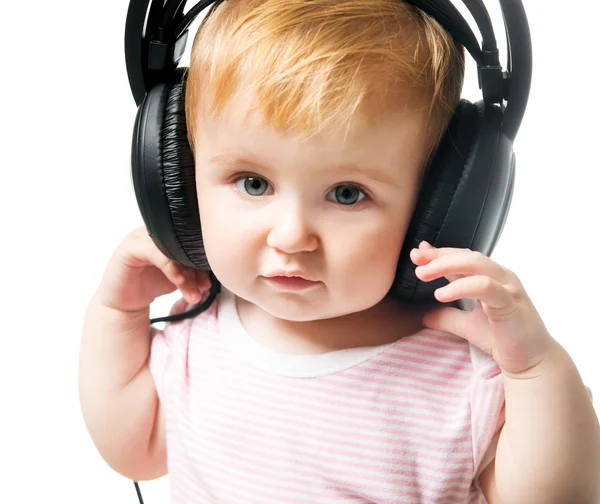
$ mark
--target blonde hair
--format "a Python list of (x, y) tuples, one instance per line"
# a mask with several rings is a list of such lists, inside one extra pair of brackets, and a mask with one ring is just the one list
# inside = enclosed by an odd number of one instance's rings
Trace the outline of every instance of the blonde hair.
[(215, 3), (201, 24), (193, 43), (186, 85), (186, 117), (189, 141), (193, 151), (201, 109), (218, 116), (236, 91), (251, 90), (264, 120), (277, 131), (297, 131), (311, 136), (331, 125), (349, 123), (359, 105), (368, 123), (405, 106), (427, 109), (427, 131), (423, 142), (428, 155), (434, 151), (460, 98), (464, 75), (464, 49), (432, 18), (412, 5), (399, 0), (222, 0)]

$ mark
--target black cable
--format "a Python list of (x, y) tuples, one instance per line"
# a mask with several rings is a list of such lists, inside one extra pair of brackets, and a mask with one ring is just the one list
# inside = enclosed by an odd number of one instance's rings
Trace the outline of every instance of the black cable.
[(138, 483), (135, 481), (134, 480), (134, 484), (139, 501), (140, 504), (144, 504), (143, 500), (139, 487)]
[(161, 25), (166, 28), (171, 24), (173, 18), (175, 17), (176, 13), (181, 7), (185, 0), (167, 0), (164, 7), (163, 18)]
[(148, 44), (154, 37), (158, 38), (162, 35), (161, 30), (161, 19), (163, 15), (163, 8), (162, 1), (151, 1), (146, 24), (146, 30), (143, 38), (145, 43)]
[(186, 0), (168, 0), (164, 7), (163, 17), (161, 25), (163, 29), (168, 30), (171, 28), (179, 12), (183, 9)]
[(457, 41), (468, 51), (476, 62), (479, 67), (482, 63), (482, 51), (475, 35), (467, 22), (462, 15), (453, 4), (448, 0), (409, 0), (409, 3), (431, 16)]
[(212, 272), (213, 271), (208, 272), (211, 283), (209, 294), (206, 300), (187, 311), (182, 313), (150, 319), (150, 324), (153, 324), (157, 322), (165, 322), (178, 321), (192, 317), (197, 315), (208, 309), (221, 290), (221, 285)]
[(174, 32), (176, 38), (180, 36), (189, 26), (201, 11), (209, 5), (215, 2), (215, 0), (202, 0), (192, 7), (185, 15), (181, 22), (177, 27)]
[[(208, 273), (211, 281), (211, 285), (207, 299), (191, 309), (185, 312), (162, 317), (155, 318), (150, 320), (151, 325), (157, 322), (164, 322), (177, 321), (196, 316), (209, 308), (217, 296), (221, 291), (221, 285), (212, 272), (211, 270)], [(140, 504), (144, 504), (140, 489), (137, 482), (133, 481), (138, 498)]]
[(482, 51), (497, 51), (497, 45), (491, 19), (485, 6), (481, 0), (463, 0), (464, 3), (473, 17), (478, 27), (482, 37)]
[(528, 101), (531, 86), (532, 74), (532, 48), (531, 35), (526, 14), (521, 0), (500, 0), (506, 28), (510, 35), (511, 74), (510, 79), (510, 100), (508, 100), (503, 120), (503, 130), (509, 139), (514, 140), (519, 129), (524, 116)]

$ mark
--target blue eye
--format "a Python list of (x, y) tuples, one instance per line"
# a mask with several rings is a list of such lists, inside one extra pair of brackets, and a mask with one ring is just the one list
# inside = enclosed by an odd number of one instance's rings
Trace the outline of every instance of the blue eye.
[[(260, 196), (264, 194), (269, 186), (269, 185), (264, 179), (257, 177), (242, 177), (235, 181), (237, 187), (240, 191), (244, 191), (253, 196)], [(240, 187), (240, 182), (243, 182), (243, 187)]]
[(343, 205), (352, 205), (360, 201), (366, 197), (365, 193), (356, 186), (346, 185), (340, 185), (331, 191), (335, 193), (335, 200), (339, 203)]

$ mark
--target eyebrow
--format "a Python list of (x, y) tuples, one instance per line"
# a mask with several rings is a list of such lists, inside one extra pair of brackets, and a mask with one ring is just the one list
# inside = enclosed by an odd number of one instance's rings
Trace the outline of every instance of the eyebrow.
[[(395, 186), (399, 186), (399, 181), (384, 170), (377, 167), (369, 167), (343, 163), (341, 164), (327, 167), (327, 172), (336, 172), (346, 174), (356, 173), (365, 175), (372, 180), (385, 184)], [(211, 157), (208, 162), (227, 166), (231, 166), (237, 164), (249, 165), (254, 168), (260, 170), (264, 170), (268, 172), (276, 171), (268, 165), (253, 160), (253, 156), (248, 157), (244, 156), (240, 156), (230, 153), (225, 153)]]
[(212, 164), (218, 164), (226, 166), (231, 166), (235, 164), (239, 164), (250, 165), (258, 169), (265, 169), (268, 171), (274, 171), (267, 165), (265, 165), (257, 161), (253, 161), (252, 157), (240, 156), (230, 153), (226, 153), (217, 155), (210, 158), (209, 161)]
[(386, 171), (375, 167), (367, 167), (348, 164), (342, 164), (331, 168), (332, 171), (338, 172), (342, 172), (345, 174), (350, 174), (355, 173), (362, 174), (374, 181), (389, 185), (396, 186), (398, 185), (399, 181)]

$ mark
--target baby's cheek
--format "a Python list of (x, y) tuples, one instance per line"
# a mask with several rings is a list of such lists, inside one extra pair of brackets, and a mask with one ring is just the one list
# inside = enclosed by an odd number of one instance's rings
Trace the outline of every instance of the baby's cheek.
[(225, 288), (248, 299), (248, 287), (261, 272), (259, 267), (258, 260), (261, 251), (260, 242), (256, 239), (257, 233), (252, 225), (252, 221), (242, 220), (238, 216), (230, 219), (227, 209), (223, 209), (218, 220), (211, 220), (206, 229), (205, 250), (209, 263), (214, 274)]
[(235, 231), (229, 229), (225, 220), (221, 219), (218, 221), (210, 220), (205, 224), (203, 223), (202, 231), (203, 235), (205, 251), (208, 259), (215, 274), (224, 268), (230, 269), (232, 263), (234, 263), (239, 256), (243, 247), (236, 235)]
[(346, 271), (339, 271), (340, 278), (346, 278), (347, 288), (364, 290), (367, 296), (381, 299), (389, 291), (395, 276), (401, 244), (404, 236), (391, 232), (374, 232), (362, 236), (355, 246), (350, 247), (351, 253), (348, 253), (348, 247), (341, 255), (342, 259), (338, 264)]
[(395, 270), (404, 236), (404, 231), (395, 226), (393, 227), (390, 226), (372, 233), (364, 238), (365, 243), (364, 252), (368, 259), (376, 263), (381, 263), (380, 266), (387, 268), (393, 267)]
[(233, 239), (228, 229), (227, 216), (220, 208), (210, 207), (209, 202), (205, 200), (203, 205), (199, 203), (200, 216), (203, 241), (205, 252), (212, 269), (219, 278), (218, 271), (223, 269), (223, 265), (229, 261), (228, 256), (233, 253), (231, 249)]

